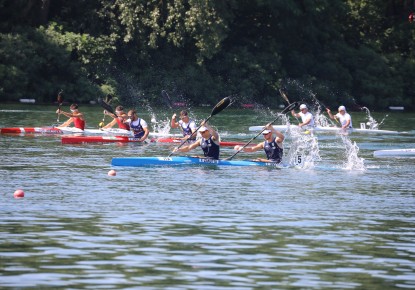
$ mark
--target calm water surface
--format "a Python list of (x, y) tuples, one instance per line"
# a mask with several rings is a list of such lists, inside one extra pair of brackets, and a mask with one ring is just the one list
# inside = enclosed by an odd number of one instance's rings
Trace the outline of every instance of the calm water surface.
[[(173, 148), (169, 145), (110, 144), (62, 145), (59, 136), (0, 136), (0, 162), (1, 186), (0, 197), (0, 287), (4, 289), (43, 288), (82, 289), (378, 289), (415, 289), (415, 197), (413, 184), (415, 159), (379, 159), (373, 157), (373, 150), (397, 148), (415, 148), (414, 113), (388, 113), (381, 128), (386, 130), (409, 131), (409, 135), (351, 135), (346, 137), (324, 134), (317, 137), (318, 159), (307, 169), (292, 168), (280, 169), (208, 166), (152, 168), (110, 167), (111, 157), (144, 156), (167, 156)], [(271, 113), (229, 108), (213, 118), (210, 122), (219, 129), (223, 139), (247, 141), (256, 134), (247, 130), (250, 125), (262, 125), (276, 118)], [(43, 126), (56, 122), (54, 106), (2, 105), (0, 109), (0, 127)], [(102, 109), (93, 106), (81, 108), (87, 115), (89, 128), (94, 126), (102, 120)], [(142, 111), (144, 119), (168, 120), (172, 113), (163, 109), (154, 109), (154, 116)], [(208, 109), (192, 109), (193, 116), (199, 120), (211, 114)], [(366, 119), (366, 114), (352, 112), (355, 128)], [(13, 193), (18, 187), (26, 191), (23, 199), (13, 199)], [(286, 153), (294, 146), (294, 138), (287, 132)], [(253, 154), (239, 154), (235, 159), (263, 156), (260, 152)], [(385, 118), (386, 113), (371, 113), (378, 122)], [(231, 148), (222, 148), (222, 157), (233, 155)], [(110, 178), (107, 174), (110, 169), (117, 170), (117, 176)]]

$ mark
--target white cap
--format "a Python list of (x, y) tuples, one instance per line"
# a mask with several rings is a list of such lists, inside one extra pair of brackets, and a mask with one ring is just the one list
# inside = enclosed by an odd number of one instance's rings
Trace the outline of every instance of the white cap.
[(345, 106), (339, 106), (338, 111), (346, 111), (346, 110)]
[(208, 130), (205, 126), (201, 126), (203, 127), (200, 127), (198, 131), (200, 132), (204, 132)]
[(300, 106), (300, 110), (305, 109), (307, 109), (307, 106), (305, 104), (301, 104)]
[(267, 129), (262, 132), (263, 135), (267, 134), (271, 132), (272, 131)]

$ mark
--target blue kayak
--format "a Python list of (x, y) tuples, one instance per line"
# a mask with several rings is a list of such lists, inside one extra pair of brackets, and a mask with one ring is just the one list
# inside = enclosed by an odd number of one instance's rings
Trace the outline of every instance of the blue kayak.
[(122, 157), (118, 158), (112, 158), (112, 166), (127, 166), (134, 167), (157, 166), (196, 165), (209, 165), (232, 166), (258, 166), (280, 168), (286, 167), (282, 163), (268, 162), (260, 162), (245, 160), (217, 160), (195, 157)]

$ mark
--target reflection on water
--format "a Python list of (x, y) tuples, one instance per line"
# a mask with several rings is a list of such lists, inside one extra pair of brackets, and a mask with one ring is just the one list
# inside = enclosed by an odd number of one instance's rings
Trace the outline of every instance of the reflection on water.
[[(112, 157), (135, 156), (167, 156), (173, 148), (169, 145), (151, 144), (146, 145), (134, 144), (61, 145), (59, 136), (0, 136), (1, 173), (0, 234), (0, 286), (4, 288), (126, 289), (315, 289), (328, 288), (351, 289), (411, 289), (415, 287), (415, 231), (413, 177), (414, 159), (374, 159), (371, 152), (390, 146), (414, 147), (413, 136), (372, 136), (350, 135), (347, 140), (359, 147), (349, 157), (364, 159), (365, 170), (345, 169), (345, 144), (340, 135), (303, 135), (300, 140), (314, 146), (304, 148), (313, 159), (313, 166), (306, 169), (290, 168), (285, 169), (205, 166), (137, 168), (118, 167), (116, 177), (107, 176)], [(254, 135), (248, 132), (248, 127), (257, 123), (257, 115), (250, 111), (229, 111), (229, 117), (223, 113), (210, 121), (224, 131), (228, 140), (249, 140)], [(0, 115), (0, 126), (5, 126), (20, 113), (13, 112)], [(289, 135), (285, 144), (286, 154), (295, 147), (296, 137)], [(99, 122), (103, 111), (91, 108), (87, 113)], [(25, 190), (25, 199), (13, 199), (13, 193), (18, 187)], [(263, 152), (237, 155), (236, 159), (255, 158)], [(222, 148), (222, 157), (233, 155), (233, 148)], [(14, 122), (31, 123), (20, 114)], [(391, 115), (387, 122), (396, 123), (400, 116)], [(201, 119), (210, 113), (206, 112), (193, 112)], [(399, 126), (386, 129), (398, 130)]]

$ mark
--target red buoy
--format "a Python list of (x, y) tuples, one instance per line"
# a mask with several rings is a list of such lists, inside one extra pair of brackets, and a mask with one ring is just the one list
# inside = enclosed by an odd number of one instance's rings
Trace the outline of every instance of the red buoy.
[(23, 198), (24, 196), (24, 191), (20, 189), (17, 189), (14, 193), (14, 198)]

